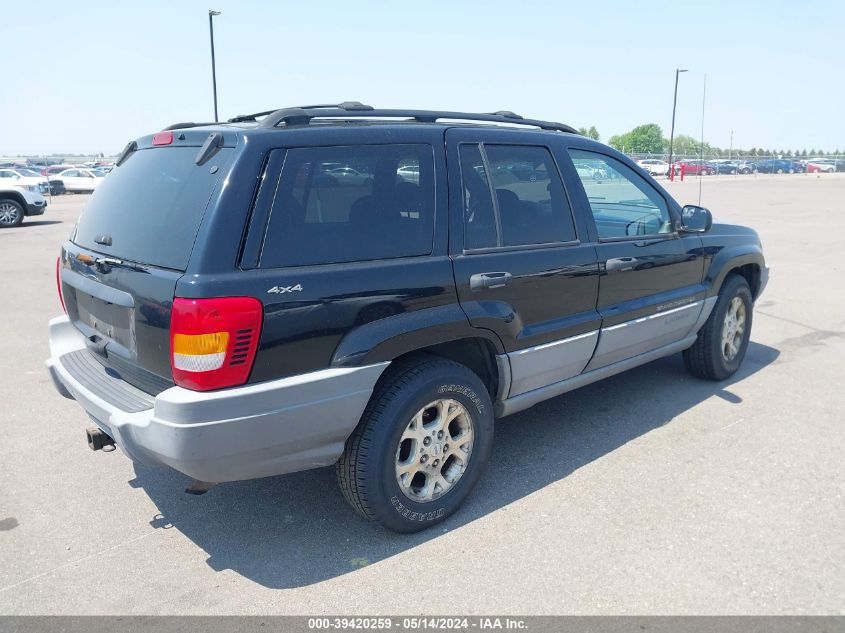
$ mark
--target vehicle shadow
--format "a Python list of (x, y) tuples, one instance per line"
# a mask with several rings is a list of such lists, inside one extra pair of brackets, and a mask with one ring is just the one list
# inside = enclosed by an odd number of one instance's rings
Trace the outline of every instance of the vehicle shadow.
[(25, 220), (20, 226), (19, 228), (23, 228), (30, 227), (51, 225), (64, 223), (60, 220)]
[(207, 562), (214, 570), (230, 569), (262, 585), (273, 588), (299, 587), (329, 579), (393, 556), (493, 512), (560, 479), (630, 441), (670, 422), (673, 418), (714, 395), (736, 405), (742, 402), (729, 388), (777, 360), (779, 350), (751, 342), (742, 369), (729, 380), (719, 383), (695, 379), (685, 371), (680, 355), (662, 359), (551, 400), (497, 422), (494, 455), (475, 490), (459, 513), (432, 529), (413, 535), (394, 534), (357, 516), (344, 501), (329, 468), (257, 480), (222, 484), (200, 497), (182, 492), (190, 480), (175, 471), (135, 466), (136, 478), (129, 483), (144, 490), (161, 511), (150, 523), (162, 529), (177, 529), (209, 554)]

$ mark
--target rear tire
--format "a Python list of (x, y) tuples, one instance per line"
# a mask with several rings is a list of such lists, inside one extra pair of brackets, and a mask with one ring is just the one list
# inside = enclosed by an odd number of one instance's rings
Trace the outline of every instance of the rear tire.
[(338, 482), (345, 498), (356, 511), (367, 519), (378, 521), (390, 530), (407, 533), (423, 530), (442, 521), (455, 512), (472, 490), (485, 466), (492, 447), (493, 433), (493, 416), (491, 400), (485, 386), (476, 374), (463, 365), (450, 360), (435, 358), (420, 358), (395, 367), (374, 393), (358, 426), (348, 440), (336, 468)]
[(753, 298), (747, 281), (740, 275), (733, 274), (728, 276), (723, 285), (713, 310), (705, 324), (699, 332), (696, 342), (683, 353), (684, 362), (689, 372), (700, 378), (717, 381), (726, 379), (735, 373), (742, 364), (750, 338), (753, 313)]
[(7, 228), (19, 226), (23, 221), (25, 213), (21, 204), (14, 200), (10, 199), (0, 199), (0, 227)]

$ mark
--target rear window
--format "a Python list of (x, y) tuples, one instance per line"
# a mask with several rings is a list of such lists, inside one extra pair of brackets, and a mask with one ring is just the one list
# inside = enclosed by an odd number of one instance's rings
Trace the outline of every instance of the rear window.
[[(232, 148), (223, 148), (201, 167), (194, 164), (199, 147), (169, 147), (140, 150), (131, 155), (123, 165), (115, 168), (100, 183), (78, 222), (74, 242), (85, 248), (141, 263), (178, 270), (185, 270), (202, 217), (216, 185), (232, 152)], [(111, 236), (111, 247), (94, 241), (99, 236)]]
[(426, 255), (432, 251), (434, 218), (434, 180), (433, 151), (429, 145), (364, 145), (360, 146), (297, 148), (288, 150), (270, 216), (260, 262), (261, 268), (325, 264)]

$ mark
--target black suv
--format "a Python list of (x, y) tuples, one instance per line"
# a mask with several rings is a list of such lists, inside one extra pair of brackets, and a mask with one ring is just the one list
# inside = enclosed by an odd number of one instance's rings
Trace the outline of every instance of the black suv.
[[(337, 106), (307, 106), (237, 117), (224, 124), (178, 124), (129, 144), (81, 216), (57, 263), (57, 281), (66, 315), (51, 320), (49, 370), (60, 394), (78, 401), (96, 425), (86, 432), (92, 449), (119, 446), (133, 461), (174, 467), (196, 480), (188, 490), (201, 493), (213, 483), (256, 478), (335, 464), (342, 492), (357, 512), (396, 531), (417, 531), (449, 517), (469, 494), (491, 452), (494, 419), (655, 359), (680, 352), (695, 376), (724, 380), (740, 367), (749, 341), (753, 304), (768, 280), (760, 240), (751, 228), (713, 224), (707, 209), (680, 205), (629, 158), (558, 123), (524, 119), (510, 112), (487, 114), (374, 109), (352, 101)], [(592, 178), (597, 165), (608, 176)]]

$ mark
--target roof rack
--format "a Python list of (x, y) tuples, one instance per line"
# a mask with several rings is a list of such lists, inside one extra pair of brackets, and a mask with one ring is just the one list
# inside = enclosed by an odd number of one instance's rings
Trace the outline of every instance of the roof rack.
[[(346, 111), (363, 110), (373, 110), (373, 108), (356, 101), (349, 101), (339, 104), (322, 104), (298, 106), (285, 109), (298, 110), (327, 109), (342, 109)], [(277, 109), (273, 109), (256, 113), (243, 115), (239, 115), (228, 120), (229, 123), (233, 123), (254, 121), (259, 117), (270, 115), (281, 110)]]
[(261, 116), (265, 117), (260, 123), (260, 127), (273, 128), (282, 124), (286, 126), (299, 125), (307, 125), (314, 118), (387, 118), (408, 119), (420, 122), (434, 122), (445, 119), (452, 120), (479, 121), (522, 125), (557, 131), (577, 134), (577, 130), (566, 124), (533, 119), (527, 119), (510, 111), (499, 111), (491, 113), (473, 113), (445, 111), (390, 109), (377, 109), (359, 102), (352, 101), (334, 105), (316, 105), (292, 107), (236, 117), (229, 122), (252, 121)]
[[(404, 119), (432, 123), (440, 120), (477, 121), (523, 125), (548, 130), (577, 134), (577, 130), (565, 124), (534, 119), (527, 119), (513, 112), (503, 110), (491, 113), (472, 113), (448, 111), (415, 110), (393, 109), (377, 109), (356, 101), (348, 101), (338, 104), (322, 104), (291, 107), (236, 116), (226, 121), (230, 123), (251, 122), (263, 117), (258, 126), (264, 128), (274, 128), (282, 124), (286, 126), (301, 125), (308, 125), (313, 119), (320, 118), (334, 119), (369, 118), (383, 119), (388, 118)], [(164, 129), (168, 130), (209, 125), (215, 123), (177, 123)]]
[(215, 122), (181, 122), (179, 123), (172, 124), (162, 129), (162, 131), (169, 131), (179, 129), (185, 129), (197, 127), (219, 125)]

